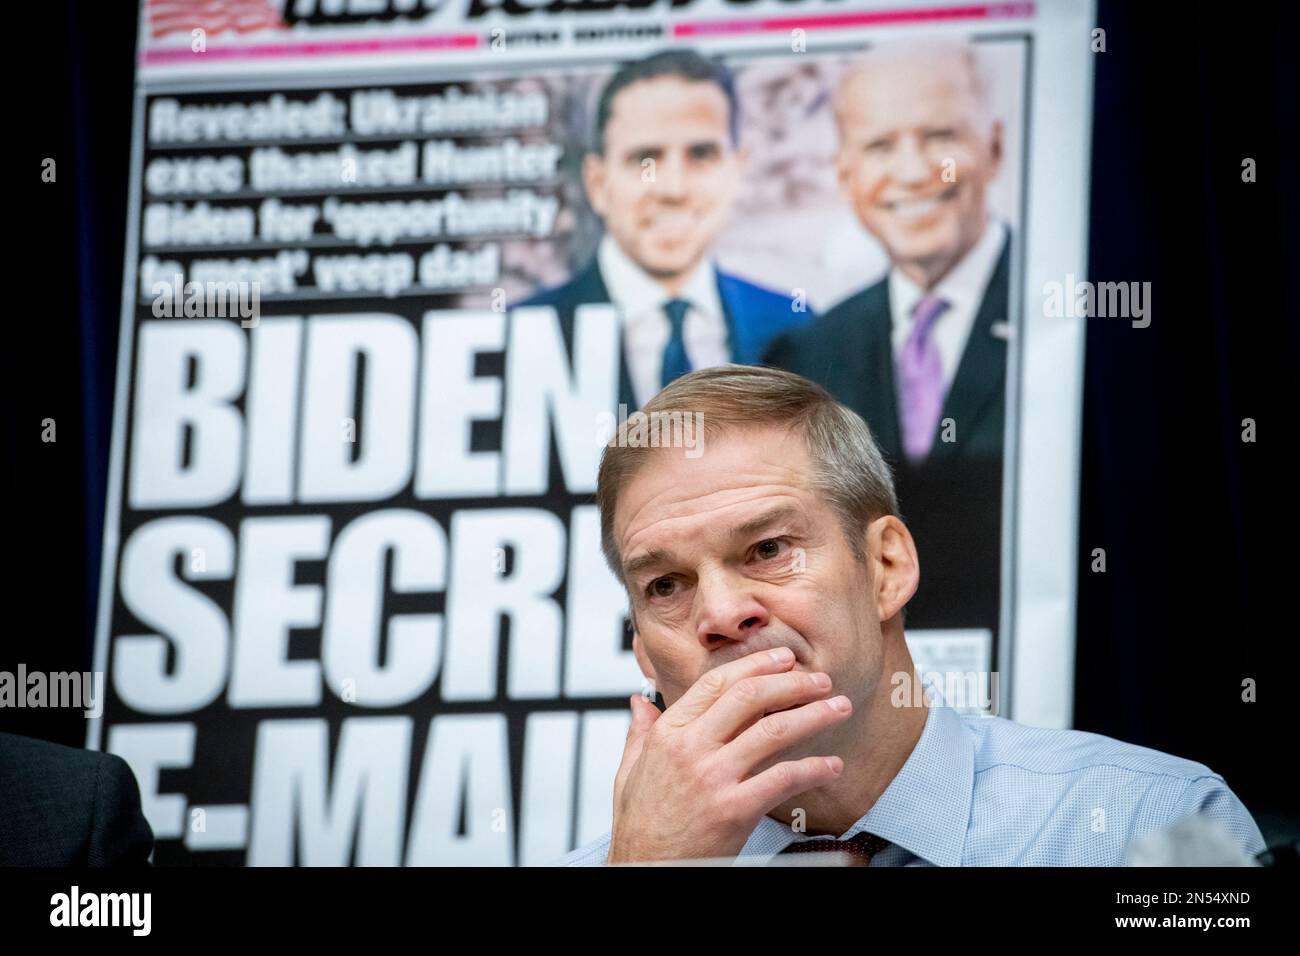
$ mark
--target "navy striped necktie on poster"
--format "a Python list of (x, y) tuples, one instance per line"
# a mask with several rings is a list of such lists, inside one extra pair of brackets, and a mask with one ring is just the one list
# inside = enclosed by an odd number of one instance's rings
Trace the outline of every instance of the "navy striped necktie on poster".
[(661, 388), (665, 387), (677, 378), (691, 371), (691, 365), (684, 343), (684, 323), (691, 304), (686, 300), (675, 298), (665, 303), (663, 308), (670, 325), (670, 336), (661, 356)]
[(890, 843), (881, 837), (863, 830), (848, 840), (842, 841), (826, 838), (792, 843), (777, 855), (792, 854), (834, 852), (841, 852), (849, 854), (851, 861), (849, 865), (860, 866), (870, 866), (872, 858)]

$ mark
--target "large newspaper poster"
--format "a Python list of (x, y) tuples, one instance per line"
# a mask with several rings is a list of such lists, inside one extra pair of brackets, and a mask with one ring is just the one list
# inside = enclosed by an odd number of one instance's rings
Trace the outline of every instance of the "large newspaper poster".
[[(664, 346), (641, 318), (684, 295), (720, 335), (686, 337), (691, 360), (786, 364), (817, 379), (866, 417), (896, 467), (903, 510), (920, 548), (923, 578), (906, 636), (922, 672), (985, 676), (983, 709), (1039, 725), (1070, 723), (1082, 321), (1042, 308), (1045, 289), (1084, 274), (1092, 6), (1085, 2), (940, 5), (819, 0), (707, 0), (520, 3), (515, 0), (184, 2), (142, 5), (120, 355), (96, 660), (109, 692), (88, 744), (124, 756), (139, 780), (160, 864), (544, 865), (609, 828), (612, 784), (628, 722), (627, 695), (641, 687), (620, 587), (603, 563), (593, 491), (602, 443), (658, 387)], [(918, 451), (902, 366), (888, 361), (922, 281), (925, 242), (963, 244), (942, 304), (954, 317), (933, 361), (947, 375), (947, 399)]]

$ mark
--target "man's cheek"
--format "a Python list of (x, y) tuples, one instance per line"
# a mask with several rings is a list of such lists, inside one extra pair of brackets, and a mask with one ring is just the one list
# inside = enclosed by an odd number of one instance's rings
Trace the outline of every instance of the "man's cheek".
[(886, 239), (892, 234), (894, 224), (890, 213), (870, 203), (859, 204), (859, 218), (866, 230), (881, 239)]
[(678, 662), (670, 661), (662, 661), (655, 664), (656, 670), (656, 689), (664, 696), (665, 700), (670, 703), (680, 699), (700, 677), (701, 673)]
[(627, 170), (622, 173), (618, 182), (611, 191), (610, 200), (612, 204), (622, 208), (631, 208), (644, 201), (650, 190), (652, 184), (642, 180), (639, 172), (632, 170)]
[(694, 239), (695, 244), (706, 244), (711, 241), (716, 234), (720, 232), (726, 221), (726, 209), (720, 204), (712, 203), (704, 207), (697, 209), (695, 234)]
[(744, 179), (737, 163), (727, 163), (716, 167), (709, 176), (707, 188), (702, 200), (723, 210), (734, 202)]
[(962, 142), (951, 147), (945, 151), (945, 158), (952, 158), (956, 164), (959, 174), (964, 172), (969, 175), (982, 175), (988, 163), (989, 153), (977, 144), (969, 142)]
[(625, 218), (631, 220), (643, 216), (651, 201), (649, 184), (629, 184), (629, 186), (619, 198), (619, 204)]
[(877, 212), (881, 195), (887, 183), (884, 177), (862, 173), (853, 181), (855, 203), (864, 218)]

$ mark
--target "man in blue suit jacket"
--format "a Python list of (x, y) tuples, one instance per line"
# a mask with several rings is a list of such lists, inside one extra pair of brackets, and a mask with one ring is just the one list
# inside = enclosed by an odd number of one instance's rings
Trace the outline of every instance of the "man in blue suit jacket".
[(594, 257), (564, 285), (542, 291), (521, 305), (555, 307), (567, 342), (571, 345), (574, 312), (579, 305), (613, 303), (621, 315), (623, 348), (619, 401), (631, 408), (638, 408), (666, 384), (689, 370), (721, 364), (759, 362), (775, 337), (806, 322), (811, 315), (801, 298), (764, 288), (718, 270), (709, 259), (709, 251), (726, 222), (740, 186), (744, 155), (737, 145), (737, 102), (729, 70), (689, 50), (671, 50), (625, 65), (609, 80), (598, 101), (593, 140), (583, 163), (583, 183), (593, 208), (603, 219), (607, 230)]

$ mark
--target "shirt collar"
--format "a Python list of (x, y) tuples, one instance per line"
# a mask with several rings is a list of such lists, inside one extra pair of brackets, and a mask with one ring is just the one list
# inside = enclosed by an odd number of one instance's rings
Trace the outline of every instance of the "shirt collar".
[[(949, 304), (949, 311), (968, 310), (973, 314), (983, 298), (985, 290), (996, 266), (1006, 235), (1006, 228), (1000, 221), (990, 218), (981, 236), (967, 254), (944, 276), (930, 293), (938, 296)], [(910, 317), (919, 301), (928, 293), (895, 267), (889, 272), (889, 292), (892, 302), (899, 303), (901, 315)]]
[[(670, 297), (658, 282), (631, 259), (621, 248), (611, 235), (606, 234), (599, 244), (597, 254), (599, 267), (611, 300), (630, 321), (648, 312), (658, 316)], [(717, 286), (716, 271), (712, 263), (706, 259), (697, 266), (677, 297), (690, 301), (691, 307), (711, 317), (721, 316), (721, 306)]]
[[(841, 836), (846, 839), (865, 829), (937, 866), (961, 866), (973, 799), (975, 740), (959, 713), (937, 701), (929, 707), (923, 733), (903, 766), (871, 809)], [(789, 826), (765, 815), (740, 852), (740, 857), (753, 857), (745, 863), (766, 862), (796, 840)]]

